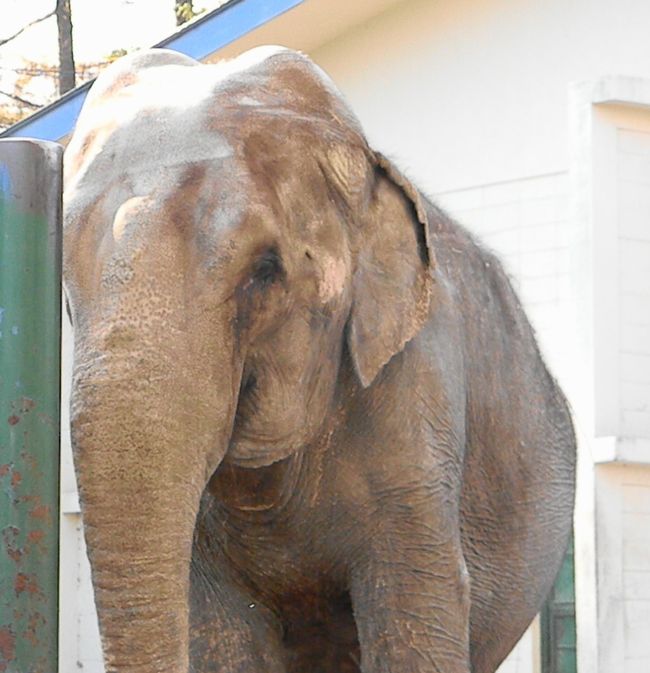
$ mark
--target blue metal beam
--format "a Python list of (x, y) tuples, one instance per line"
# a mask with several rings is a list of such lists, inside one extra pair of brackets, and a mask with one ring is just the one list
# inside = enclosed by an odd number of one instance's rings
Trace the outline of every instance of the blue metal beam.
[[(192, 23), (184, 29), (155, 45), (178, 51), (199, 60), (206, 58), (220, 49), (300, 4), (306, 0), (231, 0), (231, 1)], [(0, 133), (0, 137), (25, 137), (57, 141), (71, 132), (92, 82), (88, 82), (68, 93), (58, 100)]]

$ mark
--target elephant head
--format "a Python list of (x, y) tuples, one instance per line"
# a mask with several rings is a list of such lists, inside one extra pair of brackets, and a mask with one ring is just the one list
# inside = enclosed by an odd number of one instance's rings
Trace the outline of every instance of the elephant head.
[(222, 462), (257, 469), (309, 448), (334, 423), (336, 400), (371, 386), (384, 366), (420, 328), (429, 311), (433, 258), (428, 242), (425, 210), (415, 189), (383, 157), (369, 149), (359, 125), (327, 77), (304, 56), (281, 48), (260, 48), (230, 62), (207, 66), (167, 50), (144, 52), (111, 65), (92, 88), (66, 153), (64, 272), (66, 294), (76, 339), (71, 413), (73, 446), (104, 651), (109, 671), (186, 671), (188, 667), (188, 576), (195, 522), (203, 490)]

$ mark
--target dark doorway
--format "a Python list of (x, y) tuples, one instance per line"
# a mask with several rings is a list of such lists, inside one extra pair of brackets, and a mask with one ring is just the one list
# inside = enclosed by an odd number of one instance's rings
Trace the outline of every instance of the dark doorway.
[(572, 537), (568, 549), (550, 595), (540, 614), (541, 620), (541, 653), (542, 673), (577, 673), (575, 599), (574, 564), (574, 546)]

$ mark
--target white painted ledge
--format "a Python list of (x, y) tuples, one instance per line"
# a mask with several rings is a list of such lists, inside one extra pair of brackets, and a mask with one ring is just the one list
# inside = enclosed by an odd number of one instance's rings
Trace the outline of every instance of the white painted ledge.
[(77, 492), (62, 492), (60, 498), (60, 506), (62, 514), (80, 514), (80, 506)]
[(650, 107), (650, 80), (645, 78), (641, 78), (622, 76), (606, 76), (594, 82), (591, 97), (593, 104), (607, 104), (630, 105), (636, 107)]
[(593, 448), (593, 459), (596, 464), (613, 463), (619, 463), (643, 465), (650, 465), (650, 438), (632, 437), (620, 437), (608, 436), (595, 438)]

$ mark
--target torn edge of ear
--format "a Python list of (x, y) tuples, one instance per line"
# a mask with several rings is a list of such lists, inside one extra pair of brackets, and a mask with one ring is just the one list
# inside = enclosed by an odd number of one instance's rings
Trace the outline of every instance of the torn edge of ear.
[(425, 205), (422, 196), (418, 190), (408, 178), (402, 173), (396, 167), (386, 156), (379, 152), (374, 152), (375, 159), (378, 165), (396, 185), (400, 187), (412, 203), (417, 217), (422, 227), (424, 250), (427, 256), (426, 263), (432, 268), (435, 264), (435, 258), (431, 242), (430, 225)]

